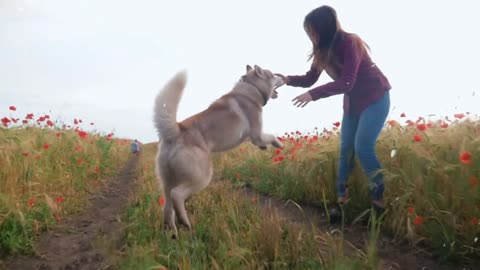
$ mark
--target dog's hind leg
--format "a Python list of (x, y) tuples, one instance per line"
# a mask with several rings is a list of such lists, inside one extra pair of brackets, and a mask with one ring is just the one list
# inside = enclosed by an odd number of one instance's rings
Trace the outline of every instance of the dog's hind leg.
[[(190, 181), (176, 187), (171, 190), (170, 195), (172, 199), (174, 210), (175, 208), (175, 213), (178, 218), (180, 223), (190, 229), (191, 225), (189, 221), (185, 207), (185, 202), (191, 195), (200, 191), (207, 187), (211, 180), (213, 173), (212, 164), (210, 164), (200, 167), (201, 169), (192, 174)], [(199, 171), (204, 173), (198, 173)]]
[(184, 185), (172, 189), (171, 194), (173, 206), (176, 216), (181, 224), (185, 226), (190, 229), (191, 227), (187, 214), (185, 207), (185, 200), (189, 197), (191, 193), (189, 190), (189, 188)]
[(174, 235), (177, 235), (178, 231), (175, 222), (175, 212), (173, 206), (172, 199), (168, 196), (167, 195), (165, 202), (164, 210), (163, 211), (164, 219), (164, 223), (169, 229), (173, 230)]

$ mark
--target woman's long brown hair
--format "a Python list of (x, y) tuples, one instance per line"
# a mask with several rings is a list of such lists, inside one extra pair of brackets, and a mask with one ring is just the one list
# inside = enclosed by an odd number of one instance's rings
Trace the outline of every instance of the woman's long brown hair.
[(323, 69), (326, 65), (331, 65), (337, 69), (341, 69), (343, 67), (335, 55), (335, 49), (339, 43), (348, 34), (353, 36), (355, 47), (362, 53), (369, 49), (368, 45), (356, 35), (347, 33), (342, 29), (338, 20), (336, 12), (332, 7), (325, 5), (308, 12), (304, 20), (304, 28), (306, 32), (313, 31), (318, 35), (319, 40), (315, 43), (313, 45), (312, 51), (308, 59), (309, 60), (313, 58), (314, 65), (319, 69)]

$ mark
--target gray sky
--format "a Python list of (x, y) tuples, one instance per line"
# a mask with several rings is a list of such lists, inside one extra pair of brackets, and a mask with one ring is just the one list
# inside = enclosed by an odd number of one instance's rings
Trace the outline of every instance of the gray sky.
[[(327, 3), (336, 9), (341, 23), (346, 31), (357, 33), (370, 45), (373, 59), (389, 79), (393, 87), (391, 94), (392, 106), (391, 118), (396, 120), (402, 111), (412, 118), (434, 114), (441, 115), (465, 112), (479, 113), (478, 78), (480, 55), (479, 48), (480, 5), (475, 1), (410, 0), (398, 1), (371, 0), (359, 1), (319, 1), (307, 0), (297, 1), (245, 0), (239, 1), (189, 0), (162, 1), (82, 0), (0, 0), (0, 117), (11, 115), (21, 117), (28, 113), (50, 113), (54, 118), (72, 122), (74, 117), (97, 123), (93, 128), (106, 133), (113, 131), (118, 136), (149, 142), (157, 140), (152, 120), (154, 98), (164, 83), (180, 69), (186, 69), (189, 77), (185, 92), (179, 107), (178, 121), (206, 108), (211, 102), (229, 90), (244, 72), (246, 64), (257, 64), (270, 70), (288, 75), (304, 74), (311, 64), (306, 61), (311, 45), (302, 27), (304, 17), (311, 9)], [(280, 98), (271, 102), (264, 108), (264, 131), (280, 135), (287, 131), (313, 131), (314, 127), (330, 127), (342, 117), (342, 95), (313, 102), (303, 109), (293, 107), (291, 99), (309, 89), (284, 87), (279, 89)], [(316, 85), (331, 81), (325, 73)], [(17, 112), (11, 113), (7, 108), (11, 105), (17, 106)]]

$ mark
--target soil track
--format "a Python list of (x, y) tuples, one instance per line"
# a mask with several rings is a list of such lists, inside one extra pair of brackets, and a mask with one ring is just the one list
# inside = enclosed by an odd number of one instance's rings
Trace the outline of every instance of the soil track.
[(71, 217), (61, 223), (54, 229), (40, 236), (38, 243), (35, 247), (36, 256), (30, 257), (23, 256), (14, 258), (6, 262), (3, 268), (10, 270), (38, 270), (113, 269), (113, 261), (117, 252), (122, 249), (123, 236), (120, 218), (128, 200), (128, 195), (133, 189), (135, 182), (135, 172), (138, 161), (138, 156), (132, 156), (116, 177), (110, 181), (109, 185), (103, 193), (92, 196), (90, 205), (83, 213)]

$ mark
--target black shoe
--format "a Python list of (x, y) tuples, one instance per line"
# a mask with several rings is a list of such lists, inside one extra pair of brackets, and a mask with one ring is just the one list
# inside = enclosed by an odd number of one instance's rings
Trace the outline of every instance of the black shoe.
[(343, 204), (338, 204), (336, 205), (330, 209), (329, 210), (329, 220), (330, 224), (340, 224), (342, 221), (343, 216), (342, 212)]
[(374, 212), (376, 216), (376, 218), (377, 220), (381, 218), (385, 211), (385, 208), (378, 205), (374, 203), (372, 203), (372, 207)]

